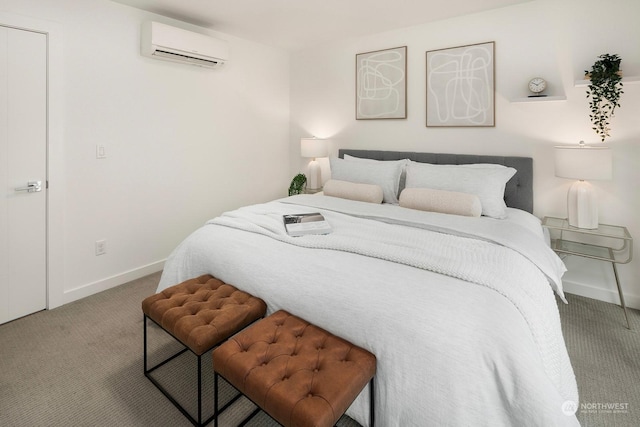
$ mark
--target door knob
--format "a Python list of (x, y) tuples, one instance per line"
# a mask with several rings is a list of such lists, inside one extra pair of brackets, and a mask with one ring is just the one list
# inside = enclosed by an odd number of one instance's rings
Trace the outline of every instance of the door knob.
[(26, 191), (30, 193), (35, 192), (40, 192), (42, 189), (42, 181), (29, 181), (26, 187), (21, 187), (15, 188), (15, 191)]

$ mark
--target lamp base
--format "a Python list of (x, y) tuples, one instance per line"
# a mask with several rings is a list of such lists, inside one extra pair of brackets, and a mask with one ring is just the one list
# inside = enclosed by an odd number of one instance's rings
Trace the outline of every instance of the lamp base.
[(307, 189), (313, 191), (318, 190), (322, 187), (321, 174), (321, 169), (318, 161), (314, 159), (308, 164), (307, 175)]
[(598, 210), (596, 193), (593, 189), (592, 185), (585, 181), (576, 181), (570, 188), (568, 194), (568, 203), (567, 208), (569, 225), (574, 227), (588, 229), (594, 229), (598, 228)]

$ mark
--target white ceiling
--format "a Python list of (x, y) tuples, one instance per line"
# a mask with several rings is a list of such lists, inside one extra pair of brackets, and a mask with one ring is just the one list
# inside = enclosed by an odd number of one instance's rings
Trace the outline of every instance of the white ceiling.
[(113, 1), (246, 39), (252, 40), (289, 50), (295, 50), (325, 42), (376, 33), (401, 28), (526, 2), (530, 0), (325, 0), (113, 0)]

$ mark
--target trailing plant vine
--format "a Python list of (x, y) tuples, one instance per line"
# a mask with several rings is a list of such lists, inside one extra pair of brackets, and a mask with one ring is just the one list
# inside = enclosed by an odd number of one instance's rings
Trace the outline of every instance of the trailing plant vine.
[(620, 68), (621, 58), (616, 54), (604, 54), (597, 57), (599, 58), (592, 66), (590, 71), (586, 70), (584, 75), (590, 77), (590, 82), (587, 92), (587, 98), (590, 98), (589, 104), (591, 113), (589, 116), (595, 131), (604, 143), (606, 137), (609, 137), (610, 125), (609, 120), (614, 114), (616, 107), (620, 107), (619, 99), (623, 92), (622, 87)]
[(295, 195), (303, 193), (306, 185), (307, 179), (305, 175), (300, 173), (295, 176), (292, 180), (288, 192), (289, 196)]

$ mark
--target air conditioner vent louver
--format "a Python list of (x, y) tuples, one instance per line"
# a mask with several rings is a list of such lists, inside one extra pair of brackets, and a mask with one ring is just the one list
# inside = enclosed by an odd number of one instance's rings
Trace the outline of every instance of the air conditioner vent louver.
[(189, 56), (161, 50), (157, 49), (154, 54), (154, 56), (161, 57), (168, 59), (173, 59), (182, 62), (187, 62), (207, 66), (217, 66), (219, 63), (219, 61), (202, 59)]
[(142, 29), (141, 46), (141, 54), (151, 58), (177, 62), (209, 68), (219, 68), (228, 60), (229, 51), (227, 42), (210, 36), (185, 30), (156, 22), (145, 22)]

